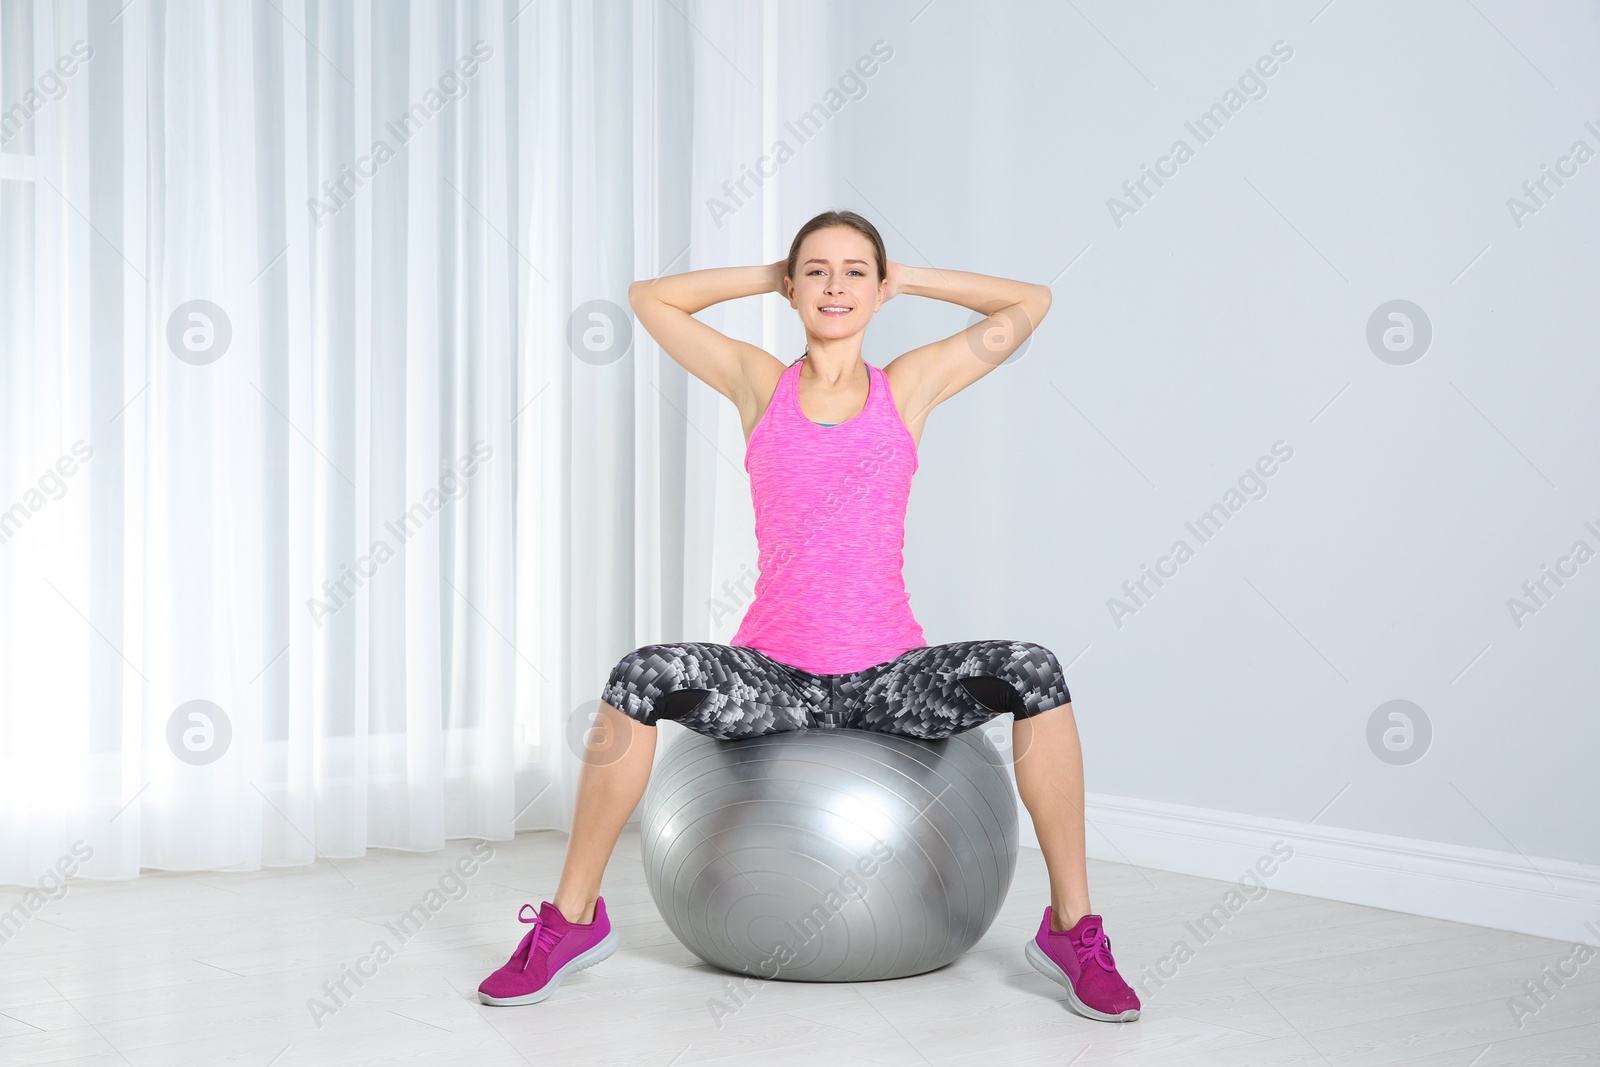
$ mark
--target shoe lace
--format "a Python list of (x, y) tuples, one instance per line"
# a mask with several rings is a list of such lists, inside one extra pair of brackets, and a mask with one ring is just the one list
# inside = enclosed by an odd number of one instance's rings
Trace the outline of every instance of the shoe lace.
[(1097, 925), (1089, 925), (1083, 932), (1075, 947), (1080, 966), (1085, 966), (1092, 960), (1108, 971), (1115, 971), (1115, 964), (1110, 948), (1109, 939), (1105, 936), (1101, 927)]
[(558, 932), (543, 921), (537, 913), (533, 919), (523, 918), (523, 911), (533, 906), (529, 904), (525, 904), (519, 909), (518, 920), (526, 924), (532, 923), (533, 928), (527, 932), (519, 946), (519, 952), (526, 949), (520, 970), (524, 971), (535, 952), (549, 950), (560, 937)]

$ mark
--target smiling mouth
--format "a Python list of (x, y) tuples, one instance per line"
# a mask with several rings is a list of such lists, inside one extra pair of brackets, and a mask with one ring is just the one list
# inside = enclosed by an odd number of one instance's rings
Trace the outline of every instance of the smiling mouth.
[(820, 313), (827, 315), (837, 316), (849, 313), (852, 309), (844, 306), (828, 305), (819, 308)]

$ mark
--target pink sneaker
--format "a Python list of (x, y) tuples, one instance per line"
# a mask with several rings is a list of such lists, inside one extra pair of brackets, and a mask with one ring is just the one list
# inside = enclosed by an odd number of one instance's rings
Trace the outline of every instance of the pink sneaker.
[(1051, 929), (1052, 908), (1047, 906), (1039, 932), (1025, 947), (1026, 958), (1038, 970), (1067, 989), (1069, 1007), (1084, 1017), (1102, 1021), (1130, 1021), (1139, 1018), (1140, 1000), (1118, 973), (1100, 915), (1086, 914), (1068, 931), (1056, 932)]
[(549, 997), (567, 975), (603, 961), (615, 951), (619, 939), (608, 921), (603, 899), (596, 900), (594, 917), (589, 924), (569, 923), (552, 902), (543, 902), (535, 919), (524, 918), (523, 913), (531, 904), (523, 904), (518, 913), (519, 921), (532, 924), (508, 962), (483, 981), (478, 988), (480, 1002), (489, 1005), (516, 1005), (540, 1002)]

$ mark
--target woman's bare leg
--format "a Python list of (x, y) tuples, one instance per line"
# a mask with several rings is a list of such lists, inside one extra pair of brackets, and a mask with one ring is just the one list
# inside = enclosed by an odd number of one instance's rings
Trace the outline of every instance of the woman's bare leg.
[(636, 808), (646, 788), (653, 765), (657, 728), (631, 718), (602, 700), (598, 720), (588, 734), (563, 872), (552, 902), (569, 922), (592, 923), (603, 873), (623, 827)]
[(1014, 767), (1019, 795), (1032, 818), (1050, 876), (1053, 929), (1065, 931), (1091, 910), (1086, 871), (1084, 796), (1081, 749), (1070, 702), (1031, 717), (1015, 719), (1013, 730)]

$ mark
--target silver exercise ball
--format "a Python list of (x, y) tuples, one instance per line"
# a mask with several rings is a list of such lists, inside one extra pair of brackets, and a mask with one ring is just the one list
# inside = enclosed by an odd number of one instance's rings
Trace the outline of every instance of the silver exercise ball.
[(640, 823), (644, 872), (651, 893), (670, 930), (704, 961), (731, 972), (791, 981), (868, 981), (916, 975), (951, 963), (986, 933), (1009, 891), (1019, 850), (1015, 796), (1003, 757), (980, 727), (933, 741), (855, 729), (814, 728), (723, 742), (686, 729), (661, 756), (644, 799)]

